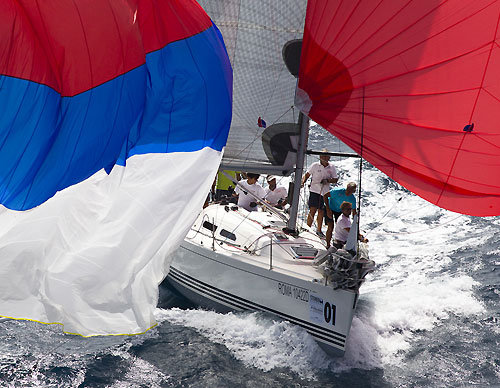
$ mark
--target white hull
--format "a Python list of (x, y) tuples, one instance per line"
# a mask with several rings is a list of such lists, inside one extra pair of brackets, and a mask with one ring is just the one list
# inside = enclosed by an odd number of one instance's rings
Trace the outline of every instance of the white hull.
[[(280, 220), (268, 213), (254, 211), (251, 215), (252, 221), (247, 219), (241, 224), (241, 219), (250, 215), (244, 210), (221, 212), (222, 206), (212, 205), (202, 213), (179, 249), (175, 253), (167, 279), (169, 283), (183, 295), (196, 304), (223, 312), (232, 311), (255, 310), (271, 313), (305, 328), (326, 352), (332, 355), (339, 356), (343, 354), (350, 328), (358, 295), (357, 289), (335, 289), (329, 284), (325, 285), (325, 279), (321, 272), (313, 266), (311, 259), (292, 257), (290, 247), (301, 244), (310, 248), (322, 248), (320, 240), (309, 232), (302, 233), (300, 237), (276, 240), (276, 234), (282, 238)], [(230, 240), (233, 246), (223, 243), (219, 238), (216, 245), (210, 232), (206, 227), (207, 233), (203, 233), (203, 224), (209, 218), (217, 227), (216, 237), (224, 224), (226, 230), (234, 230), (235, 240)], [(244, 241), (254, 241), (255, 251), (251, 249), (241, 250), (250, 246)], [(232, 223), (240, 226), (236, 229), (230, 227)], [(271, 246), (272, 248), (272, 268), (270, 261)]]

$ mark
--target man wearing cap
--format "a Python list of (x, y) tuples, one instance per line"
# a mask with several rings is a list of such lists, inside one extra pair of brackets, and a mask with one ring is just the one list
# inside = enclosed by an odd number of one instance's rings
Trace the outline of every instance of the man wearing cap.
[(266, 189), (266, 196), (263, 198), (271, 205), (281, 209), (286, 205), (287, 201), (287, 191), (284, 187), (280, 186), (278, 188), (277, 184), (276, 177), (269, 175), (266, 179), (269, 186)]

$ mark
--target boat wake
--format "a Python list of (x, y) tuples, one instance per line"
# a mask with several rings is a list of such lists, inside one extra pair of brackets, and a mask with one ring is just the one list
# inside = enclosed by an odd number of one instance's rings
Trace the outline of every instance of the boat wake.
[[(259, 312), (247, 313), (232, 313), (222, 314), (212, 311), (200, 310), (184, 310), (177, 308), (156, 310), (156, 317), (158, 321), (192, 328), (213, 342), (225, 346), (237, 360), (241, 361), (247, 366), (257, 368), (266, 372), (276, 368), (285, 368), (296, 373), (302, 378), (314, 380), (320, 374), (327, 371), (340, 372), (352, 369), (372, 369), (380, 366), (380, 362), (369, 352), (371, 348), (357, 338), (348, 343), (348, 348), (344, 358), (332, 358), (322, 351), (313, 338), (303, 329), (290, 323)], [(353, 330), (362, 331), (366, 329), (358, 318), (353, 323)]]
[(211, 311), (201, 310), (184, 310), (176, 308), (166, 310), (156, 309), (156, 317), (159, 322), (168, 321), (169, 323), (193, 328), (211, 341), (225, 346), (235, 358), (245, 364), (265, 371), (269, 371), (275, 368), (287, 368), (305, 378), (314, 378), (314, 370), (327, 368), (329, 363), (329, 357), (323, 353), (313, 338), (303, 329), (288, 322), (279, 320), (261, 313), (232, 313), (222, 314)]
[[(470, 264), (455, 257), (457, 252), (484, 243), (484, 232), (474, 225), (474, 218), (450, 212), (439, 208), (410, 193), (369, 165), (364, 172), (364, 192), (365, 200), (363, 218), (370, 244), (370, 254), (377, 264), (377, 270), (370, 275), (361, 289), (361, 296), (350, 338), (373, 338), (371, 352), (374, 357), (379, 353), (382, 364), (398, 364), (411, 348), (413, 341), (417, 340), (422, 334), (431, 330), (453, 315), (463, 318), (483, 313), (485, 308), (475, 296), (475, 290), (479, 284), (471, 275)], [(353, 166), (348, 161), (341, 166), (346, 170), (352, 170)], [(361, 327), (368, 334), (358, 333)]]

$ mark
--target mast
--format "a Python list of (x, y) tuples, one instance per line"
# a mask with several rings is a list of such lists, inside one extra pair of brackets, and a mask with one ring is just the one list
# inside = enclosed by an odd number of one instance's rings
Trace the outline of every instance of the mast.
[(302, 174), (304, 165), (304, 159), (307, 146), (309, 129), (309, 118), (301, 112), (299, 114), (299, 122), (300, 132), (299, 141), (297, 149), (297, 156), (294, 181), (293, 186), (292, 202), (290, 210), (290, 216), (285, 231), (288, 233), (296, 233), (297, 231), (296, 224), (298, 212), (299, 198), (301, 187)]

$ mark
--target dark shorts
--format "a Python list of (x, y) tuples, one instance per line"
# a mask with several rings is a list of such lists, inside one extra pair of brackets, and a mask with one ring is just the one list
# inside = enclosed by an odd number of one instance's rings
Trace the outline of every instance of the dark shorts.
[(314, 207), (321, 210), (324, 209), (324, 202), (323, 198), (320, 194), (312, 192), (310, 192), (308, 203), (309, 208)]
[(340, 212), (333, 212), (333, 219), (328, 217), (328, 215), (326, 211), (325, 213), (324, 218), (325, 221), (325, 225), (328, 225), (328, 223), (333, 223), (335, 219), (335, 223), (336, 222), (338, 218), (342, 213)]

